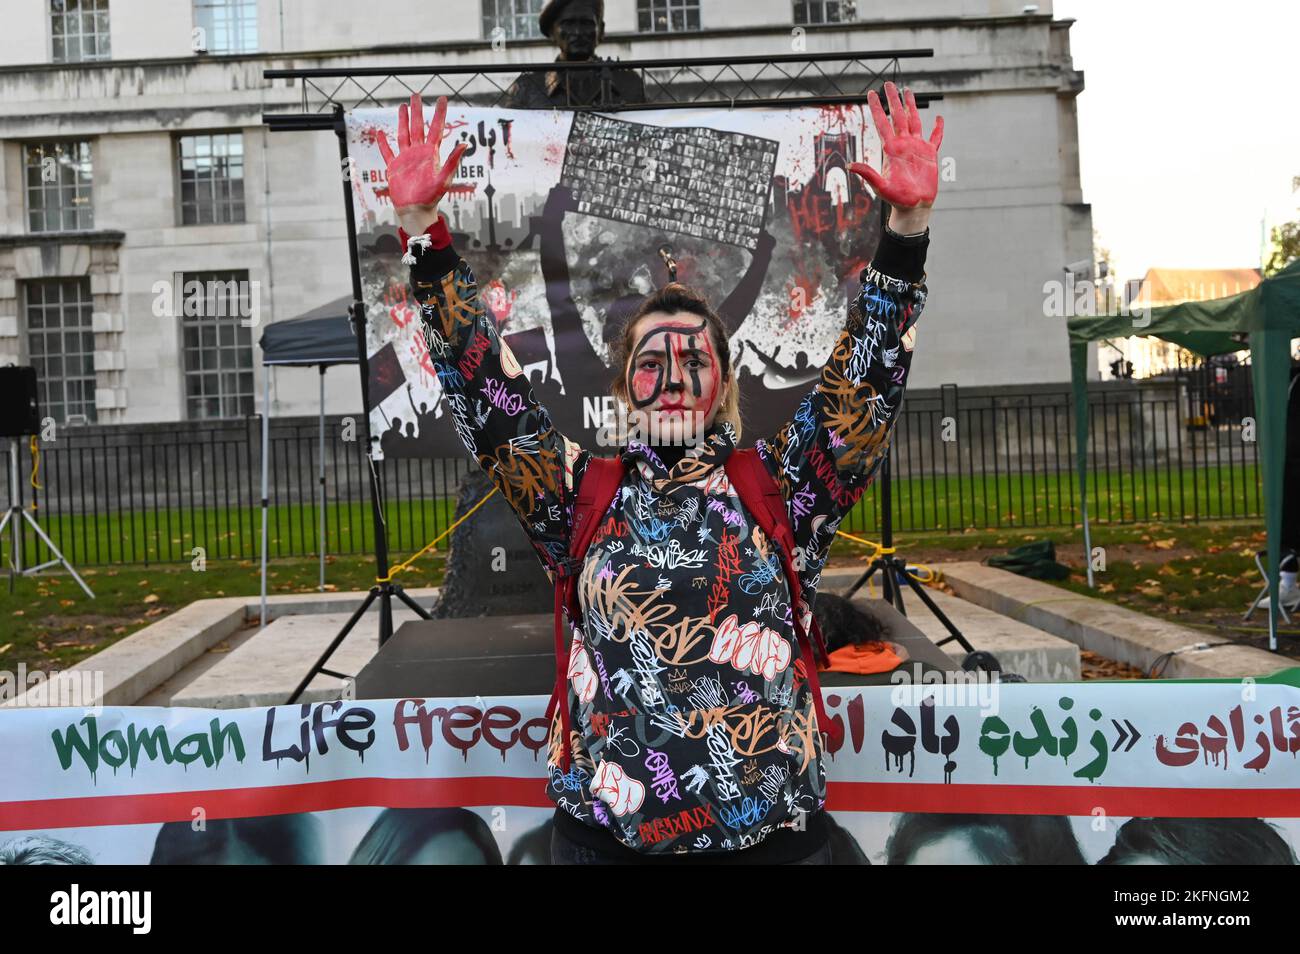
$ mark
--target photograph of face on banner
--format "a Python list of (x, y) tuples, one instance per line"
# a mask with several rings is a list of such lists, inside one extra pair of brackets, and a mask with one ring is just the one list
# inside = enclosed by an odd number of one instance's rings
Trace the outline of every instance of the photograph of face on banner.
[[(493, 808), (355, 809), (213, 821), (197, 832), (189, 822), (25, 833), (0, 839), (0, 864), (74, 864), (119, 863), (155, 864), (550, 865), (551, 809), (497, 806)], [(1295, 865), (1300, 826), (1294, 819), (1096, 818), (1062, 816), (833, 812), (829, 816), (832, 863), (911, 865)]]

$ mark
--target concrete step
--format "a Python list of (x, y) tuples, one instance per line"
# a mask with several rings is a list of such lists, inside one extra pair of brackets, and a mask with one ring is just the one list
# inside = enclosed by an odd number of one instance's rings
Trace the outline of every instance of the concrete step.
[(1154, 663), (1166, 656), (1160, 675), (1166, 678), (1236, 678), (1265, 676), (1295, 665), (1293, 660), (1116, 605), (1104, 599), (1080, 595), (1045, 582), (973, 562), (956, 562), (938, 565), (954, 592), (964, 599), (1067, 640), (1099, 655), (1149, 671)]
[[(237, 708), (285, 704), (293, 690), (351, 616), (345, 612), (284, 616), (239, 641), (229, 652), (218, 654), (216, 661), (194, 669), (192, 680), (171, 680), (171, 685), (148, 704), (204, 708)], [(378, 612), (370, 612), (361, 619), (328, 661), (327, 668), (354, 676), (378, 651)], [(300, 698), (303, 703), (340, 698), (346, 686), (343, 679), (318, 673)], [(418, 616), (408, 609), (394, 607), (394, 628)]]
[[(1067, 682), (1081, 679), (1080, 651), (1076, 644), (968, 601), (928, 587), (926, 593), (975, 649), (990, 652), (997, 658), (1004, 672), (1017, 674), (1032, 682)], [(902, 595), (907, 618), (929, 638), (936, 643), (951, 636), (949, 631), (921, 600), (908, 588)], [(842, 593), (861, 575), (862, 569), (830, 570), (822, 573), (821, 592)], [(954, 640), (940, 648), (958, 664), (966, 658), (968, 652)], [(871, 577), (874, 593), (880, 595), (880, 573)], [(860, 589), (856, 595), (865, 595), (865, 589)]]

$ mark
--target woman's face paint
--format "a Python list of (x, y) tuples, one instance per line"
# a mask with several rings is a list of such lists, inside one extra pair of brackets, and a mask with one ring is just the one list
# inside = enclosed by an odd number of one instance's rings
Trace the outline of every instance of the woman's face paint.
[(674, 315), (652, 314), (640, 319), (633, 331), (633, 347), (625, 374), (632, 411), (650, 415), (652, 428), (656, 423), (662, 427), (661, 443), (681, 442), (693, 431), (697, 440), (712, 423), (721, 404), (722, 386), (720, 362), (705, 318), (683, 311)]

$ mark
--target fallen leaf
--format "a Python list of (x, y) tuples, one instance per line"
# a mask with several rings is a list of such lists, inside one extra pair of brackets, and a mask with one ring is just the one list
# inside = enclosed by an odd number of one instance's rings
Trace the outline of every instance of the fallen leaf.
[(160, 598), (157, 594), (152, 594), (152, 593), (143, 598), (143, 602), (147, 604), (158, 602)]

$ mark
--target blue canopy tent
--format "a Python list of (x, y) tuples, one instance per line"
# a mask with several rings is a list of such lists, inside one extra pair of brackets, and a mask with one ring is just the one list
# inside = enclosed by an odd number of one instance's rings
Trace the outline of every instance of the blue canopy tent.
[[(331, 365), (358, 364), (358, 350), (349, 315), (352, 296), (347, 295), (295, 318), (267, 325), (259, 342), (264, 367), (316, 367), (319, 371), (319, 532), (320, 590), (325, 589), (325, 372)], [(264, 376), (264, 395), (262, 421), (262, 444), (261, 605), (260, 626), (265, 627), (267, 619), (270, 370)]]

